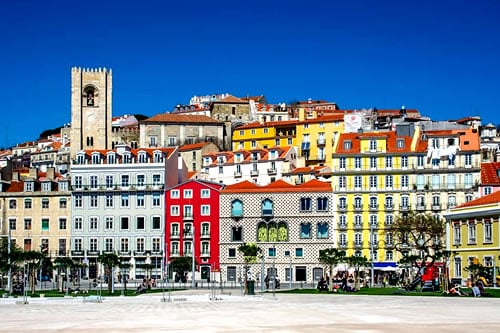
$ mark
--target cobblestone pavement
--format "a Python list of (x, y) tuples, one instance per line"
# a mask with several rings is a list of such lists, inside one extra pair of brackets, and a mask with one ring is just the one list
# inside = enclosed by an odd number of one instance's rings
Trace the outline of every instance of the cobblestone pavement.
[(143, 295), (136, 297), (122, 297), (105, 298), (102, 303), (84, 302), (82, 298), (60, 299), (30, 299), (28, 304), (18, 304), (12, 299), (0, 300), (0, 332), (163, 332), (326, 332), (406, 332), (500, 332), (500, 299), (476, 298), (377, 296), (347, 295), (286, 295), (282, 294), (249, 296), (219, 295), (220, 300), (211, 301), (207, 292), (192, 293), (188, 292), (171, 294), (170, 302), (164, 302), (161, 295)]

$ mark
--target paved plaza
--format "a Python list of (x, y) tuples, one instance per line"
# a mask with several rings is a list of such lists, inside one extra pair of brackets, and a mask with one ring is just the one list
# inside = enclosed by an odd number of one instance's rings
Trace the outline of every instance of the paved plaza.
[[(49, 299), (30, 299), (28, 304), (20, 304), (13, 299), (0, 299), (0, 332), (6, 332), (212, 332), (382, 332), (500, 332), (500, 299), (463, 297), (420, 297), (341, 295), (334, 294), (304, 295), (268, 294), (252, 296), (230, 295), (218, 295), (219, 300), (210, 300), (210, 293), (206, 291), (186, 291), (172, 294), (169, 302), (164, 302), (161, 294), (132, 297), (106, 297), (102, 303), (84, 302), (83, 298)], [(164, 299), (168, 301), (168, 293)]]

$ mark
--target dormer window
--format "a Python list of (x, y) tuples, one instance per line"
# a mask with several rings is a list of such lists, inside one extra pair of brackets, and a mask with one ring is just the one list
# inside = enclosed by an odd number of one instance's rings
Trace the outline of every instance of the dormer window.
[(128, 153), (124, 153), (122, 156), (122, 163), (127, 164), (131, 162), (131, 157), (129, 153), (127, 152)]
[(99, 153), (92, 153), (92, 158), (91, 156), (92, 162), (92, 164), (100, 164), (100, 157)]
[(154, 163), (158, 163), (163, 162), (163, 154), (160, 152), (155, 152), (154, 155)]
[(107, 163), (110, 164), (115, 164), (116, 162), (116, 157), (115, 153), (109, 153), (107, 156)]
[(51, 182), (49, 181), (45, 181), (43, 182), (42, 183), (42, 191), (46, 192), (51, 191)]
[(352, 148), (352, 142), (349, 140), (345, 140), (343, 146), (344, 146), (344, 150), (351, 150)]
[(78, 155), (77, 153), (76, 159), (76, 163), (79, 164), (85, 164), (85, 155), (83, 153), (79, 153)]
[(24, 191), (27, 192), (33, 192), (34, 190), (34, 182), (32, 181), (25, 181), (24, 186)]
[(139, 152), (138, 157), (139, 164), (140, 163), (146, 163), (147, 161), (147, 156), (145, 152)]
[(397, 139), (397, 148), (399, 149), (401, 149), (405, 148), (405, 143), (404, 139)]

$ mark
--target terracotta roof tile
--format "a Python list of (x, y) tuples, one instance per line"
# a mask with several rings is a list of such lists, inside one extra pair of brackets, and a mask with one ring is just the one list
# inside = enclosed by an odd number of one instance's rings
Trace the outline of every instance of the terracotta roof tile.
[(236, 184), (228, 185), (220, 192), (225, 193), (255, 193), (290, 192), (331, 192), (331, 182), (322, 182), (318, 180), (314, 179), (299, 185), (293, 185), (283, 180), (276, 181), (264, 186), (260, 186), (255, 184), (248, 181), (244, 181)]
[(482, 163), (481, 166), (481, 184), (484, 185), (499, 185), (500, 183), (500, 178), (498, 172), (499, 169), (500, 171), (500, 162), (492, 162), (488, 163)]
[(166, 113), (162, 113), (141, 121), (141, 123), (205, 123), (220, 124), (224, 124), (210, 117), (203, 115), (180, 114)]
[(486, 205), (491, 204), (500, 203), (500, 190), (489, 195), (484, 196), (455, 207), (451, 210), (452, 212), (456, 209), (460, 208), (471, 207)]

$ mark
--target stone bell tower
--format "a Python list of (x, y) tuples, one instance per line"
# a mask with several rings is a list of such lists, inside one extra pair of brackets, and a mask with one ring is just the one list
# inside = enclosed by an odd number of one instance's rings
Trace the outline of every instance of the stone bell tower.
[(93, 149), (111, 149), (112, 107), (112, 72), (103, 68), (85, 69), (74, 67), (73, 66), (71, 76), (71, 158), (75, 157), (76, 153), (82, 150)]

